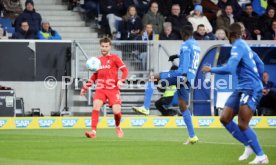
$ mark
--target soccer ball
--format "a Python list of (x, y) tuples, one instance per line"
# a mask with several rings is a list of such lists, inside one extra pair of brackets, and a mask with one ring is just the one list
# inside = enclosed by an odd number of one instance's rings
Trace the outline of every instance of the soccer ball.
[(98, 70), (100, 68), (101, 64), (100, 60), (96, 57), (92, 57), (88, 59), (86, 63), (86, 65), (87, 69), (88, 69), (94, 72)]

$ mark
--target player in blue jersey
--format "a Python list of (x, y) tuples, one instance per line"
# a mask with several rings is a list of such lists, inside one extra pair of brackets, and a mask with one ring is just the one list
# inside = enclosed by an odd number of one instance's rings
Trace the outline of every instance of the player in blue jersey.
[[(228, 99), (225, 105), (225, 107), (220, 119), (221, 122), (225, 127), (233, 136), (235, 138), (243, 144), (244, 144), (245, 148), (244, 152), (239, 158), (240, 161), (248, 159), (251, 154), (255, 153), (256, 155), (255, 159), (248, 164), (266, 164), (269, 162), (268, 158), (264, 153), (258, 141), (256, 134), (253, 129), (249, 127), (249, 122), (252, 117), (257, 105), (262, 97), (262, 90), (263, 88), (261, 79), (264, 69), (264, 65), (256, 53), (251, 50), (251, 49), (245, 41), (241, 39), (242, 33), (242, 29), (240, 25), (234, 22), (230, 27), (230, 31), (229, 38), (231, 45), (232, 43), (231, 55), (226, 65), (219, 67), (215, 67), (211, 68), (205, 65), (202, 69), (203, 72), (209, 72), (219, 74), (236, 74), (238, 78), (238, 83), (236, 88), (232, 95)], [(232, 120), (237, 113), (238, 117), (238, 125)]]
[(193, 144), (199, 141), (195, 134), (193, 126), (190, 112), (188, 108), (190, 89), (193, 84), (195, 76), (198, 66), (200, 53), (200, 49), (196, 41), (192, 38), (193, 30), (192, 26), (184, 26), (182, 34), (184, 42), (181, 45), (179, 61), (179, 66), (177, 70), (166, 72), (161, 72), (160, 74), (153, 76), (154, 78), (147, 82), (146, 86), (144, 102), (144, 105), (140, 107), (133, 107), (133, 110), (137, 112), (145, 115), (149, 115), (151, 99), (153, 95), (154, 87), (154, 81), (161, 81), (162, 86), (167, 85), (176, 85), (179, 99), (179, 106), (185, 123), (189, 134), (189, 137), (186, 144)]

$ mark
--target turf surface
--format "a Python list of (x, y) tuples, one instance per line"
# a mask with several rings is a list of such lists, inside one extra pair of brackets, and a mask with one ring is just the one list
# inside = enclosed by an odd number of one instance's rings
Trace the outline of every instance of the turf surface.
[[(186, 140), (187, 134), (185, 129), (159, 129), (124, 129), (125, 135), (125, 139), (118, 139), (115, 134), (115, 129), (99, 129), (97, 132), (97, 139), (89, 139), (84, 137), (84, 130), (76, 129), (44, 130), (0, 130), (0, 164), (3, 165), (86, 165), (163, 165), (174, 165), (183, 164), (188, 165), (192, 164), (199, 165), (231, 165), (248, 164), (249, 161), (254, 159), (253, 155), (248, 161), (242, 162), (238, 162), (238, 157), (243, 151), (243, 147), (236, 141), (223, 129), (196, 129), (196, 132), (201, 142), (194, 145), (183, 145), (183, 142)], [(260, 141), (266, 153), (270, 159), (270, 164), (276, 164), (276, 129), (256, 129)]]

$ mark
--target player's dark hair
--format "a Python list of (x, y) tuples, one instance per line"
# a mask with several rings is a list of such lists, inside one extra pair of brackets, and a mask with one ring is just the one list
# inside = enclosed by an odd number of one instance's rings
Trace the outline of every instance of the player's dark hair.
[(182, 30), (181, 35), (183, 40), (187, 40), (189, 38), (193, 35), (193, 29), (192, 25), (185, 25)]
[(240, 24), (238, 23), (234, 23), (230, 25), (229, 32), (229, 38), (240, 38), (242, 35), (242, 28)]
[(100, 44), (105, 43), (110, 43), (110, 46), (112, 44), (111, 39), (107, 37), (103, 37), (105, 38), (100, 39)]

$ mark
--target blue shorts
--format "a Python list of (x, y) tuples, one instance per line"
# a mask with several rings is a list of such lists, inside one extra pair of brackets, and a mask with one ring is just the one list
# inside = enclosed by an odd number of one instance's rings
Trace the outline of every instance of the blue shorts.
[(191, 86), (189, 82), (188, 81), (184, 83), (185, 79), (184, 81), (183, 76), (175, 77), (169, 77), (163, 76), (164, 74), (166, 75), (171, 72), (161, 72), (160, 75), (161, 86), (164, 87), (174, 85), (176, 85), (177, 89), (178, 97), (180, 97), (180, 98), (188, 103), (189, 103), (190, 95), (190, 90)]
[(244, 105), (248, 105), (249, 108), (254, 112), (255, 112), (256, 108), (258, 105), (262, 96), (262, 91), (243, 90), (237, 90), (232, 93), (232, 94), (227, 100), (225, 104), (225, 106), (232, 108), (233, 108), (234, 112), (238, 113), (239, 109), (240, 106)]

